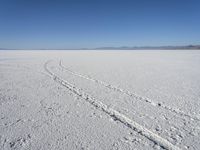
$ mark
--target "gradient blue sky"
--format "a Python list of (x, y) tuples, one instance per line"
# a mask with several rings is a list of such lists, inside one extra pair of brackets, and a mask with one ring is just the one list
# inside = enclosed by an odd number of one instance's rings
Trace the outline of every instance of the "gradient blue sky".
[(107, 46), (144, 46), (177, 45), (200, 44), (200, 0), (0, 0), (0, 47), (3, 48), (35, 49), (46, 48), (54, 49), (59, 48), (81, 48), (85, 47), (89, 48)]

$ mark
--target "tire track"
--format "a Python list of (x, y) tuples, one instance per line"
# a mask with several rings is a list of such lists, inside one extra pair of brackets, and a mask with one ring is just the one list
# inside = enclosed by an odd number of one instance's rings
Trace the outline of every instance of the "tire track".
[(145, 137), (154, 143), (165, 149), (174, 150), (180, 150), (180, 148), (179, 148), (160, 136), (141, 125), (139, 124), (133, 120), (132, 120), (126, 116), (110, 107), (104, 104), (100, 101), (91, 96), (67, 81), (64, 80), (55, 74), (50, 70), (49, 71), (48, 64), (52, 61), (48, 61), (44, 64), (44, 68), (48, 74), (52, 77), (54, 81), (60, 84), (65, 87), (71, 91), (75, 94), (79, 96), (89, 103), (97, 109), (98, 109), (109, 115), (111, 117), (115, 119), (113, 120), (117, 120), (129, 128), (133, 130), (141, 135)]
[(163, 104), (152, 101), (151, 99), (140, 96), (130, 91), (120, 88), (119, 88), (115, 86), (100, 80), (92, 78), (92, 77), (75, 72), (69, 69), (63, 65), (61, 60), (60, 59), (59, 65), (61, 68), (67, 71), (73, 75), (77, 76), (84, 79), (91, 81), (97, 84), (103, 85), (105, 87), (118, 92), (122, 93), (139, 100), (149, 104), (155, 107), (161, 107), (168, 111), (169, 111), (181, 116), (187, 117), (193, 120), (200, 121), (200, 119), (196, 117), (189, 114), (187, 114), (178, 109), (173, 108)]

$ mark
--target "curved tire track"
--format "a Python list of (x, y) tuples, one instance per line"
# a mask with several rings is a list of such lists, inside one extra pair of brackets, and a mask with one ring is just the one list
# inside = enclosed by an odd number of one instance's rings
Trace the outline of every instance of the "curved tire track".
[(200, 121), (200, 119), (196, 117), (189, 114), (187, 114), (177, 109), (175, 109), (173, 108), (160, 103), (157, 103), (148, 98), (143, 97), (136, 94), (127, 90), (119, 88), (115, 86), (100, 80), (92, 78), (92, 77), (75, 72), (69, 69), (63, 65), (61, 61), (59, 62), (59, 66), (73, 75), (77, 76), (79, 77), (93, 82), (104, 86), (105, 87), (110, 89), (127, 95), (131, 97), (135, 98), (139, 100), (147, 103), (155, 107), (161, 107), (168, 111), (172, 112), (178, 115), (187, 117), (194, 120), (199, 121)]
[(44, 68), (48, 74), (52, 77), (54, 81), (60, 84), (65, 87), (71, 91), (75, 94), (79, 96), (92, 105), (97, 109), (98, 109), (109, 115), (111, 117), (120, 122), (129, 128), (133, 130), (141, 135), (145, 137), (154, 143), (165, 149), (174, 150), (180, 150), (180, 148), (179, 148), (160, 136), (141, 125), (134, 121), (129, 118), (121, 113), (109, 107), (83, 91), (67, 81), (64, 80), (55, 74), (48, 68), (48, 63), (49, 65), (50, 61), (48, 61), (44, 64)]

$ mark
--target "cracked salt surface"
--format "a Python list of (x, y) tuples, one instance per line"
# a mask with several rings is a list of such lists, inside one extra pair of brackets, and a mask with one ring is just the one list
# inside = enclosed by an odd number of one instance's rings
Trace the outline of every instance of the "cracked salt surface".
[(200, 51), (91, 51), (0, 51), (0, 81), (0, 149), (111, 149), (198, 149), (200, 145), (200, 123), (199, 118), (200, 94), (200, 72), (198, 68), (200, 61)]

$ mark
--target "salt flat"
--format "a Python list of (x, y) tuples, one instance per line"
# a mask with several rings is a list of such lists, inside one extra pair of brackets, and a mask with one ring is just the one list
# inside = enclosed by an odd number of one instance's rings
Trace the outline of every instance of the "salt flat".
[(150, 50), (134, 51), (48, 51), (37, 51), (0, 51), (0, 149), (57, 149), (147, 149), (185, 149), (198, 150), (200, 145), (200, 51), (175, 50), (167, 51)]

